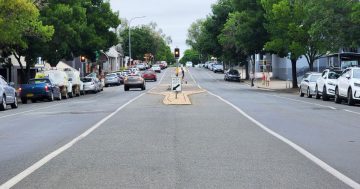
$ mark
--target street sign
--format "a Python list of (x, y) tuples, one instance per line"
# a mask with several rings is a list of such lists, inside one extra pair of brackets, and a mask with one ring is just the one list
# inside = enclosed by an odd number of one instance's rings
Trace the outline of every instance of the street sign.
[(173, 91), (180, 92), (182, 89), (181, 82), (181, 78), (177, 77), (172, 77), (171, 90)]

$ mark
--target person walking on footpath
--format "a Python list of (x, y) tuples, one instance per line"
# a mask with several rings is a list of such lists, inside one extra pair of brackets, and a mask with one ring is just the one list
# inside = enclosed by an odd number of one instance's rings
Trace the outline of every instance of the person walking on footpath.
[(271, 73), (267, 72), (266, 77), (266, 86), (268, 86), (269, 88), (270, 84), (270, 74)]

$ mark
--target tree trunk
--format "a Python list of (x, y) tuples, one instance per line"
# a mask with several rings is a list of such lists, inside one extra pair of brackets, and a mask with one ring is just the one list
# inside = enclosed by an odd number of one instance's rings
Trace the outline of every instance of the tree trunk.
[(13, 53), (14, 56), (18, 63), (19, 63), (21, 71), (21, 81), (19, 82), (24, 83), (28, 82), (26, 81), (25, 80), (26, 74), (23, 66), (21, 62), (21, 56), (16, 54), (17, 53)]
[(310, 72), (314, 71), (313, 62), (314, 61), (311, 61), (307, 64), (309, 64), (309, 71), (312, 71)]
[(292, 69), (292, 87), (294, 88), (298, 88), (297, 75), (297, 69), (296, 67), (297, 59), (291, 59)]
[(244, 79), (249, 80), (249, 65), (248, 61), (245, 65), (245, 73), (246, 71), (245, 75), (246, 73), (246, 78)]

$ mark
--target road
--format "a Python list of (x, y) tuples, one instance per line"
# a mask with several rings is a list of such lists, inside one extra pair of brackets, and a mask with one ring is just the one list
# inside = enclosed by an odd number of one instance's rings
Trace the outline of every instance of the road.
[[(221, 74), (214, 74), (205, 69), (191, 68), (186, 77), (189, 83), (207, 90), (207, 92), (191, 96), (192, 105), (166, 105), (162, 103), (163, 96), (139, 91), (124, 92), (122, 87), (106, 88), (103, 93), (52, 103), (40, 103), (24, 105), (15, 110), (10, 110), (0, 113), (0, 183), (7, 183), (0, 188), (11, 186), (15, 188), (331, 188), (335, 189), (357, 187), (360, 180), (360, 129), (359, 119), (360, 108), (301, 98), (295, 95), (254, 89), (243, 83), (223, 82)], [(148, 83), (147, 89), (170, 83), (173, 70), (170, 68), (158, 76), (164, 78), (160, 81)]]

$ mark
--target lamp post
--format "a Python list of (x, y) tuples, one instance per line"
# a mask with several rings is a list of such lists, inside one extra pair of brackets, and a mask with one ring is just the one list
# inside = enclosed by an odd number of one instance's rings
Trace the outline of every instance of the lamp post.
[(140, 18), (144, 18), (147, 16), (143, 16), (139, 17), (134, 17), (129, 20), (129, 26), (128, 24), (129, 28), (129, 46), (128, 44), (129, 48), (129, 63), (131, 63), (132, 54), (131, 53), (131, 22), (136, 19)]

